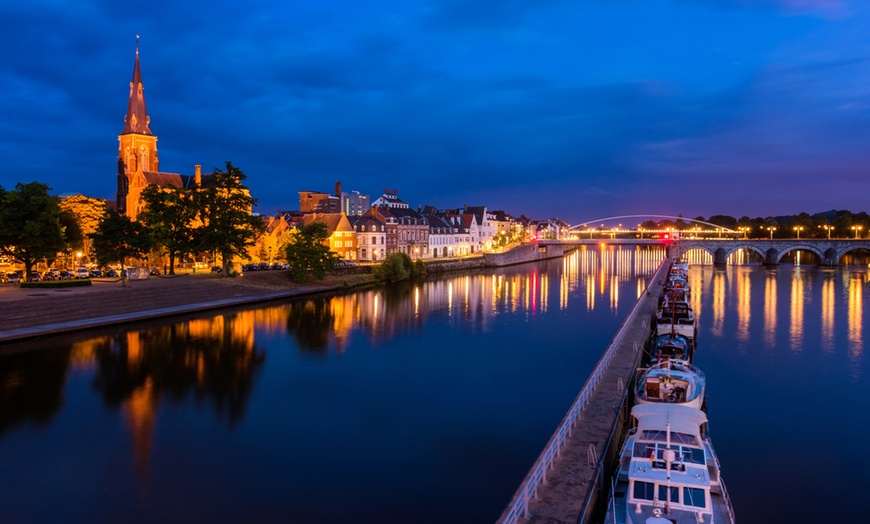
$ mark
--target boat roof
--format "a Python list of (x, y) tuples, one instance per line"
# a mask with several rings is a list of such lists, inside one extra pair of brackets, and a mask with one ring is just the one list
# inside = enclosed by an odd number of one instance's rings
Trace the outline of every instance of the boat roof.
[(671, 431), (695, 435), (700, 435), (700, 426), (708, 421), (706, 414), (701, 410), (678, 404), (657, 404), (639, 404), (632, 408), (631, 415), (638, 420), (638, 434), (645, 430), (665, 430), (668, 421), (671, 425)]

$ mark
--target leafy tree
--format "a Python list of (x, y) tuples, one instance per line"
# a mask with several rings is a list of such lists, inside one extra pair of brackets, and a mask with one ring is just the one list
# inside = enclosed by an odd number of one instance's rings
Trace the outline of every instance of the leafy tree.
[(195, 203), (201, 225), (196, 231), (196, 244), (199, 250), (220, 255), (225, 275), (229, 275), (229, 266), (234, 256), (245, 257), (247, 247), (255, 245), (257, 237), (263, 230), (263, 222), (257, 217), (253, 216), (251, 212), (256, 200), (252, 198), (243, 183), (246, 177), (240, 169), (233, 166), (231, 162), (226, 162), (226, 172), (215, 168), (209, 187), (202, 188), (195, 193)]
[(425, 265), (420, 259), (413, 263), (409, 256), (405, 253), (400, 252), (390, 253), (380, 265), (375, 268), (374, 275), (380, 280), (388, 282), (394, 282), (412, 278), (423, 277), (426, 273)]
[(85, 253), (90, 253), (90, 240), (89, 235), (95, 232), (106, 211), (106, 200), (87, 197), (82, 195), (73, 195), (62, 198), (59, 204), (64, 213), (71, 218), (80, 234), (75, 236), (68, 228), (69, 249), (82, 248)]
[(0, 252), (25, 266), (25, 281), (31, 281), (31, 271), (38, 261), (44, 259), (53, 260), (58, 252), (66, 249), (67, 245), (64, 223), (57, 198), (48, 195), (49, 186), (38, 182), (18, 183), (13, 191), (7, 191), (0, 187)]
[(165, 248), (169, 261), (169, 274), (174, 274), (175, 260), (189, 252), (192, 248), (194, 237), (194, 221), (196, 217), (197, 211), (193, 201), (193, 194), (188, 190), (176, 188), (161, 188), (155, 185), (150, 185), (142, 192), (141, 197), (145, 204), (145, 209), (138, 217), (149, 229), (154, 243)]
[(90, 235), (96, 257), (101, 263), (106, 264), (113, 262), (120, 262), (122, 269), (122, 275), (127, 258), (140, 258), (146, 254), (152, 245), (152, 239), (144, 223), (132, 221), (128, 216), (120, 215), (110, 209), (99, 224), (96, 231)]
[(287, 246), (285, 254), (293, 280), (300, 283), (306, 281), (307, 271), (310, 270), (313, 277), (319, 280), (323, 279), (326, 270), (330, 269), (335, 265), (336, 254), (331, 252), (326, 242), (329, 237), (326, 224), (314, 222), (298, 229)]

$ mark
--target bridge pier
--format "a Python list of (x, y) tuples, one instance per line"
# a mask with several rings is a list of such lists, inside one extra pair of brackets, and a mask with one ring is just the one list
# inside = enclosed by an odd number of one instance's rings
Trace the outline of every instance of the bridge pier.
[(717, 266), (723, 267), (727, 265), (728, 253), (726, 249), (720, 247), (714, 251), (713, 256), (714, 261), (714, 265)]
[(764, 256), (764, 260), (763, 264), (767, 266), (775, 266), (779, 264), (779, 251), (774, 248), (769, 248), (766, 252)]

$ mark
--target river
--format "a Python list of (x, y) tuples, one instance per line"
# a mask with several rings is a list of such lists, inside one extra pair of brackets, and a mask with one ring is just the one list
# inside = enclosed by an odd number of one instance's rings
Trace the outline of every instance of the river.
[[(4, 522), (345, 522), (486, 523), (495, 521), (552, 433), (664, 255), (664, 249), (604, 246), (581, 249), (563, 259), (470, 274), (443, 276), (419, 283), (116, 328), (0, 348), (0, 498)], [(854, 467), (832, 456), (865, 430), (858, 406), (867, 381), (863, 354), (865, 267), (833, 270), (786, 266), (770, 271), (757, 266), (693, 266), (690, 274), (701, 328), (696, 363), (708, 374), (711, 429), (739, 522), (833, 521), (858, 509), (839, 492), (860, 486), (861, 456)]]

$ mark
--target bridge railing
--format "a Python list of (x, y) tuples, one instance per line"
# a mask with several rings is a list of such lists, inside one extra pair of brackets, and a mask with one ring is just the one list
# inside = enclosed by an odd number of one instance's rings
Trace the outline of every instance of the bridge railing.
[[(641, 315), (651, 315), (649, 310), (640, 306), (644, 301), (643, 296), (639, 299), (602, 356), (572, 405), (553, 435), (517, 491), (510, 505), (503, 513), (497, 524), (515, 524), (522, 518), (529, 518), (529, 503), (537, 497), (538, 487), (547, 480), (547, 472), (552, 469), (555, 461), (561, 456), (561, 452), (577, 425), (580, 418), (580, 413), (587, 404), (590, 397), (606, 371), (613, 357), (622, 344), (627, 326), (639, 320)], [(665, 259), (652, 278), (648, 281), (644, 295), (649, 291), (651, 285), (662, 280), (670, 264), (670, 259)]]

